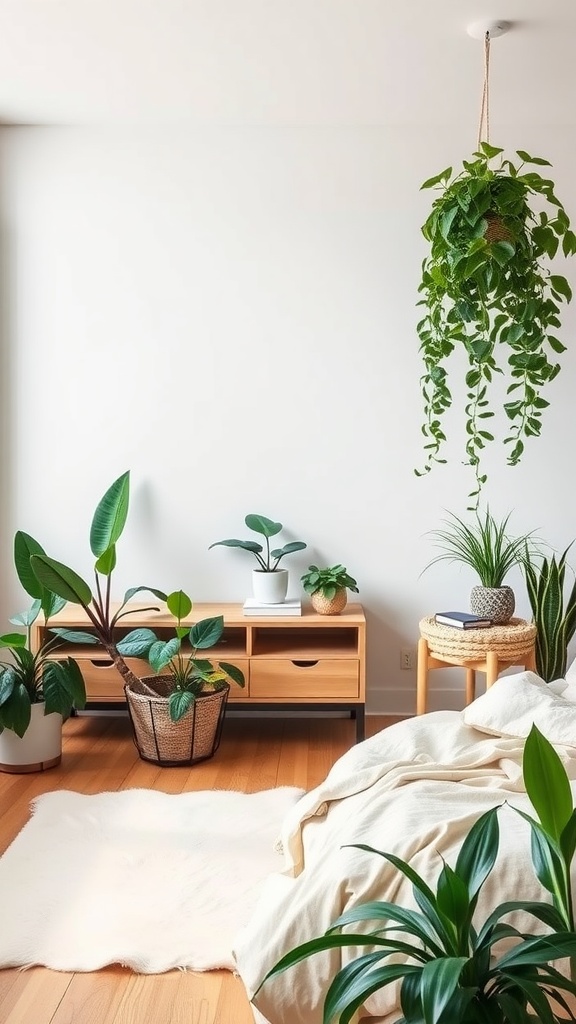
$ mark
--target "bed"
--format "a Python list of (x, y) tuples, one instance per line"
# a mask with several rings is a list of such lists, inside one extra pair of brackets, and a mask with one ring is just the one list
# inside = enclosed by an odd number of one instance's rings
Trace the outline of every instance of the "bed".
[[(285, 819), (279, 841), (284, 855), (284, 871), (268, 877), (255, 912), (235, 941), (235, 957), (239, 973), (251, 999), (267, 971), (293, 946), (323, 933), (342, 912), (367, 899), (382, 899), (414, 907), (410, 884), (381, 857), (345, 847), (350, 843), (365, 843), (404, 858), (432, 884), (437, 880), (442, 858), (453, 864), (463, 839), (479, 816), (490, 808), (501, 804), (499, 859), (483, 890), (477, 913), (479, 921), (504, 899), (548, 899), (534, 875), (530, 855), (529, 827), (513, 808), (532, 811), (521, 780), (523, 744), (533, 721), (555, 746), (565, 764), (576, 797), (576, 680), (547, 685), (530, 671), (504, 677), (462, 712), (441, 711), (400, 722), (345, 752), (319, 787), (304, 795)], [(253, 999), (257, 1024), (322, 1024), (323, 999), (328, 985), (344, 961), (346, 950), (315, 955), (266, 983)], [(361, 1019), (388, 1023), (398, 1018), (398, 990), (392, 985), (369, 998)], [(534, 929), (533, 921), (522, 921), (520, 914), (514, 923)]]

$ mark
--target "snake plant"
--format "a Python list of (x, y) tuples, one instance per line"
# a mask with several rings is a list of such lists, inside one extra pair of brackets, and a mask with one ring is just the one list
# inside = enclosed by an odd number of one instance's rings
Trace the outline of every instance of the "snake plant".
[(566, 565), (566, 558), (571, 546), (570, 544), (556, 561), (555, 554), (550, 558), (542, 557), (539, 565), (535, 564), (527, 551), (522, 562), (534, 622), (537, 628), (536, 645), (536, 670), (541, 677), (548, 682), (564, 676), (566, 672), (568, 645), (576, 630), (576, 579), (566, 598), (564, 593)]

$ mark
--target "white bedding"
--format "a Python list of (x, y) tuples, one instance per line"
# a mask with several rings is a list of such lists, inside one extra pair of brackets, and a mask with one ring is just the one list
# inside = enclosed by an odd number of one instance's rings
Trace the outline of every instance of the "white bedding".
[[(441, 870), (441, 855), (453, 864), (465, 835), (482, 812), (507, 800), (511, 805), (531, 810), (522, 783), (523, 736), (509, 735), (512, 721), (520, 716), (529, 687), (531, 711), (545, 735), (555, 744), (566, 765), (570, 778), (576, 780), (576, 706), (550, 693), (531, 672), (501, 678), (490, 691), (471, 705), (465, 713), (442, 711), (398, 723), (351, 749), (339, 760), (321, 785), (303, 797), (287, 815), (281, 837), (285, 858), (285, 873), (269, 876), (255, 913), (235, 942), (236, 964), (250, 996), (276, 961), (293, 946), (323, 933), (343, 911), (369, 899), (384, 899), (413, 907), (411, 885), (381, 857), (342, 847), (360, 841), (405, 858), (432, 884)], [(318, 954), (267, 983), (253, 1001), (259, 1012), (254, 1018), (276, 1024), (321, 1024), (324, 993), (348, 953), (336, 951)], [(500, 853), (497, 865), (484, 887), (478, 909), (478, 921), (505, 899), (549, 899), (533, 876), (528, 825), (507, 805), (500, 810)], [(378, 1019), (396, 1019), (397, 991), (392, 985), (367, 1000), (366, 1013)], [(488, 719), (490, 733), (480, 731)]]

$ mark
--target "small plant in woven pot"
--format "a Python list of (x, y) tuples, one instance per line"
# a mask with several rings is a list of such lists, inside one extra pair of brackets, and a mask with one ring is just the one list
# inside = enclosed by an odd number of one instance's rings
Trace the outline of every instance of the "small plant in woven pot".
[[(230, 681), (241, 687), (245, 685), (244, 674), (235, 664), (207, 659), (201, 655), (220, 641), (224, 630), (223, 616), (208, 617), (190, 625), (183, 624), (194, 608), (190, 596), (181, 590), (168, 594), (166, 601), (168, 610), (175, 620), (174, 636), (168, 639), (160, 638), (149, 628), (133, 629), (117, 644), (119, 653), (124, 657), (145, 657), (155, 675), (140, 679), (137, 685), (129, 683), (124, 687), (138, 748), (143, 757), (161, 764), (193, 763), (212, 755), (217, 748)], [(206, 696), (215, 692), (221, 694), (220, 700), (207, 701)], [(196, 726), (204, 732), (200, 740), (194, 733)], [(148, 706), (147, 712), (141, 709), (146, 702)]]
[(304, 589), (310, 596), (313, 609), (321, 614), (339, 614), (347, 604), (347, 590), (358, 593), (357, 581), (351, 577), (343, 565), (339, 564), (331, 567), (321, 568), (311, 564), (308, 571), (301, 578)]
[(429, 532), (436, 546), (441, 548), (442, 552), (428, 563), (427, 568), (441, 561), (457, 562), (469, 566), (479, 577), (480, 585), (473, 586), (470, 597), (470, 610), (476, 615), (490, 619), (495, 624), (506, 624), (511, 618), (515, 609), (515, 598), (513, 590), (503, 581), (514, 566), (523, 564), (526, 550), (532, 547), (530, 541), (534, 531), (515, 537), (508, 536), (507, 528), (511, 512), (499, 523), (488, 509), (483, 513), (477, 512), (471, 526), (451, 512), (445, 528)]

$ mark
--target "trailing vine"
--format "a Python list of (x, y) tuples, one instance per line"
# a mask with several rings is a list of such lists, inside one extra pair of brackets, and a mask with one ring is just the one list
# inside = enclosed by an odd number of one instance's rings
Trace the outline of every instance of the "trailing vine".
[[(465, 464), (472, 466), (474, 477), (470, 508), (476, 509), (486, 476), (481, 467), (482, 450), (495, 439), (489, 422), (495, 415), (488, 398), (495, 375), (505, 373), (508, 381), (504, 409), (509, 424), (503, 443), (509, 446), (507, 464), (516, 465), (522, 459), (526, 438), (540, 436), (543, 411), (549, 404), (541, 392), (561, 371), (555, 357), (566, 350), (556, 333), (560, 327), (560, 303), (571, 301), (572, 291), (566, 277), (551, 273), (547, 263), (561, 250), (565, 258), (576, 253), (576, 237), (562, 203), (556, 198), (553, 181), (526, 165), (550, 166), (549, 162), (518, 149), (519, 164), (501, 156), (504, 151), (483, 141), (471, 161), (463, 161), (463, 170), (453, 178), (451, 167), (423, 183), (422, 189), (441, 189), (422, 230), (431, 250), (423, 262), (419, 289), (424, 315), (417, 325), (424, 370), (421, 380), (424, 408), (425, 465), (416, 475), (427, 474), (435, 463), (443, 463), (442, 446), (446, 440), (442, 418), (453, 403), (446, 364), (457, 346), (464, 346), (470, 365), (465, 378)], [(537, 197), (538, 211), (531, 208), (532, 197)], [(493, 168), (490, 162), (499, 157), (499, 166)]]

